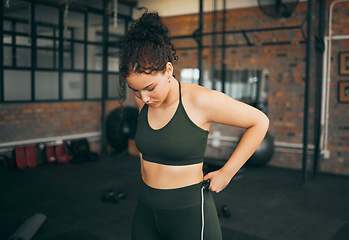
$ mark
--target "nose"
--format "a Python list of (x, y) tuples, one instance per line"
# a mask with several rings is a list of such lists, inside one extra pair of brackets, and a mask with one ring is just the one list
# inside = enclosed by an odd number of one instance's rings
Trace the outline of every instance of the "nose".
[(150, 97), (148, 96), (149, 95), (144, 92), (140, 92), (141, 97), (140, 95), (140, 97), (142, 101), (142, 102), (147, 103), (150, 99)]

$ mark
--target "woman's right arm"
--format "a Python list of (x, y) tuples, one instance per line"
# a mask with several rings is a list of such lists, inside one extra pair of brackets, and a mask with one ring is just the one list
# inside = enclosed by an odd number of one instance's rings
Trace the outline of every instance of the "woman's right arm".
[[(139, 112), (140, 112), (144, 105), (144, 104), (138, 97), (134, 95), (135, 101), (137, 106), (139, 110)], [(142, 176), (143, 174), (143, 162), (142, 155), (140, 152), (140, 159), (141, 171)]]

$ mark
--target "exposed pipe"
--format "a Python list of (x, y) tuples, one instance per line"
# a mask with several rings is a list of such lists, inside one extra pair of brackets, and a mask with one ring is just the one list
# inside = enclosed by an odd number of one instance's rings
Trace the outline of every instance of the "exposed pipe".
[(114, 10), (113, 15), (113, 27), (116, 28), (117, 28), (118, 24), (118, 0), (114, 0), (114, 3), (113, 6), (114, 4), (113, 8), (114, 6), (113, 12)]
[[(0, 57), (1, 55), (0, 60), (0, 102), (2, 103), (4, 100), (4, 93), (5, 93), (4, 89), (3, 72), (3, 61), (4, 57), (3, 46), (4, 37), (3, 30), (3, 25), (5, 24), (0, 24)], [(4, 15), (4, 13), (3, 4), (0, 4), (0, 19), (3, 19)]]
[[(215, 140), (221, 142), (230, 142), (232, 146), (233, 145), (238, 142), (240, 138), (238, 137), (230, 136), (226, 136), (210, 134), (207, 138), (211, 141)], [(287, 142), (275, 141), (274, 144), (275, 147), (290, 149), (296, 149), (301, 150), (303, 147), (302, 143), (293, 143)], [(314, 145), (309, 145), (309, 149), (314, 149)]]
[(223, 8), (222, 25), (222, 61), (222, 73), (221, 77), (222, 85), (222, 92), (224, 93), (226, 92), (225, 88), (226, 76), (226, 61), (225, 52), (226, 48), (225, 47), (225, 33), (226, 27), (225, 29), (226, 23), (226, 0), (223, 0)]
[(216, 4), (217, 0), (213, 0), (213, 10), (212, 27), (213, 33), (212, 37), (211, 56), (211, 74), (212, 88), (213, 90), (217, 90), (216, 81), (215, 75), (216, 75), (215, 63), (216, 55)]
[(202, 54), (203, 47), (202, 47), (203, 29), (203, 0), (200, 0), (199, 7), (200, 11), (199, 16), (199, 29), (197, 30), (198, 36), (198, 61), (199, 77), (198, 84), (202, 86), (203, 86), (203, 76), (202, 59), (203, 59)]
[(321, 126), (321, 113), (322, 107), (321, 109), (322, 91), (322, 80), (323, 76), (322, 74), (324, 54), (324, 39), (325, 31), (326, 23), (325, 25), (326, 11), (326, 0), (320, 0), (319, 12), (319, 16), (318, 23), (319, 21), (318, 35), (316, 38), (316, 79), (315, 96), (315, 100), (314, 129), (314, 143), (315, 147), (313, 159), (313, 176), (315, 177), (317, 173), (319, 166), (320, 150)]
[(306, 55), (305, 78), (304, 101), (304, 107), (303, 130), (303, 143), (302, 166), (302, 181), (304, 185), (306, 183), (307, 175), (307, 162), (308, 146), (308, 142), (309, 108), (309, 103), (310, 83), (311, 61), (311, 38), (312, 30), (311, 32), (312, 24), (311, 18), (312, 14), (312, 0), (308, 0), (307, 13), (307, 28), (306, 51)]
[(325, 126), (326, 128), (326, 119), (325, 115), (327, 110), (327, 104), (328, 94), (327, 89), (328, 91), (327, 82), (327, 58), (326, 58), (328, 55), (328, 40), (326, 36), (325, 38), (324, 44), (325, 48), (325, 51), (326, 57), (323, 58), (323, 67), (322, 72), (323, 70), (322, 87), (322, 96), (323, 96), (321, 104), (321, 109), (322, 107), (321, 114), (321, 123), (322, 129), (320, 141), (321, 150), (321, 154), (324, 154), (325, 146), (325, 139), (326, 131)]
[(35, 21), (35, 6), (33, 2), (29, 3), (28, 4), (28, 11), (29, 9), (28, 18), (28, 43), (32, 45), (30, 49), (31, 51), (31, 63), (32, 65), (30, 73), (31, 75), (31, 101), (35, 101), (35, 84), (36, 86), (35, 77), (35, 73), (34, 69), (38, 68), (37, 67), (37, 43), (36, 32), (36, 28), (35, 24), (33, 24)]
[(64, 14), (64, 40), (67, 40), (68, 36), (67, 33), (68, 35), (67, 31), (68, 33), (68, 16), (69, 8), (69, 4), (68, 0), (66, 0)]
[[(89, 133), (78, 134), (59, 136), (43, 138), (40, 138), (24, 140), (8, 142), (4, 143), (0, 143), (0, 149), (7, 148), (11, 149), (17, 146), (30, 145), (40, 143), (56, 142), (64, 140), (68, 140), (84, 138), (92, 138), (96, 140), (100, 140), (101, 132), (91, 132)], [(0, 152), (4, 152), (2, 151), (0, 150)]]
[(345, 40), (349, 39), (349, 35), (339, 35), (335, 36), (332, 36), (332, 40)]
[(103, 60), (102, 64), (103, 64), (102, 84), (101, 115), (101, 127), (102, 131), (101, 140), (101, 151), (104, 155), (107, 151), (106, 129), (106, 101), (107, 97), (108, 71), (107, 73), (108, 67), (108, 16), (107, 12), (108, 0), (103, 0), (103, 54)]
[(59, 42), (58, 57), (59, 61), (58, 63), (59, 67), (58, 71), (59, 81), (59, 89), (58, 87), (59, 95), (59, 101), (62, 101), (63, 99), (63, 87), (64, 89), (63, 82), (63, 59), (64, 43), (63, 45), (64, 38), (63, 33), (64, 35), (63, 29), (64, 25), (63, 12), (61, 11), (59, 11), (59, 30), (58, 28), (59, 34)]
[(328, 141), (328, 136), (329, 114), (329, 105), (330, 93), (331, 71), (332, 46), (332, 40), (342, 40), (349, 39), (349, 35), (342, 35), (332, 36), (332, 23), (333, 9), (335, 4), (343, 2), (349, 2), (349, 0), (334, 0), (330, 5), (329, 10), (328, 37), (325, 37), (325, 47), (327, 47), (327, 56), (326, 63), (323, 65), (328, 67), (324, 69), (324, 73), (325, 78), (323, 80), (323, 88), (324, 88), (323, 92), (324, 96), (322, 106), (322, 110), (321, 121), (324, 127), (323, 133), (321, 139), (322, 153), (325, 154), (325, 158), (329, 158)]

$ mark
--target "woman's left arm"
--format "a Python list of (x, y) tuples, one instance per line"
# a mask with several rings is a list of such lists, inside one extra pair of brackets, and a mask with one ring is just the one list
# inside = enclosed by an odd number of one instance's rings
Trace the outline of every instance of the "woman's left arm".
[(264, 138), (269, 126), (269, 119), (263, 112), (247, 104), (238, 101), (218, 91), (206, 90), (201, 90), (202, 94), (197, 94), (197, 103), (203, 111), (203, 113), (208, 122), (214, 122), (238, 127), (246, 129), (239, 143), (231, 156), (223, 167), (217, 171), (209, 173), (204, 177), (204, 180), (210, 179), (210, 190), (218, 193), (224, 189), (229, 183), (233, 177), (255, 151)]

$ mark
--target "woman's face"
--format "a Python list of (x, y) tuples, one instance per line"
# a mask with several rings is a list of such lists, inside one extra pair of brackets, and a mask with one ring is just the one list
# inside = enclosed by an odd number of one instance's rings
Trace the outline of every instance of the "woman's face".
[(165, 101), (170, 89), (169, 77), (173, 75), (171, 71), (166, 70), (164, 74), (160, 72), (152, 74), (140, 74), (134, 73), (129, 76), (126, 80), (129, 88), (133, 90), (134, 94), (144, 103), (152, 107), (158, 107)]

